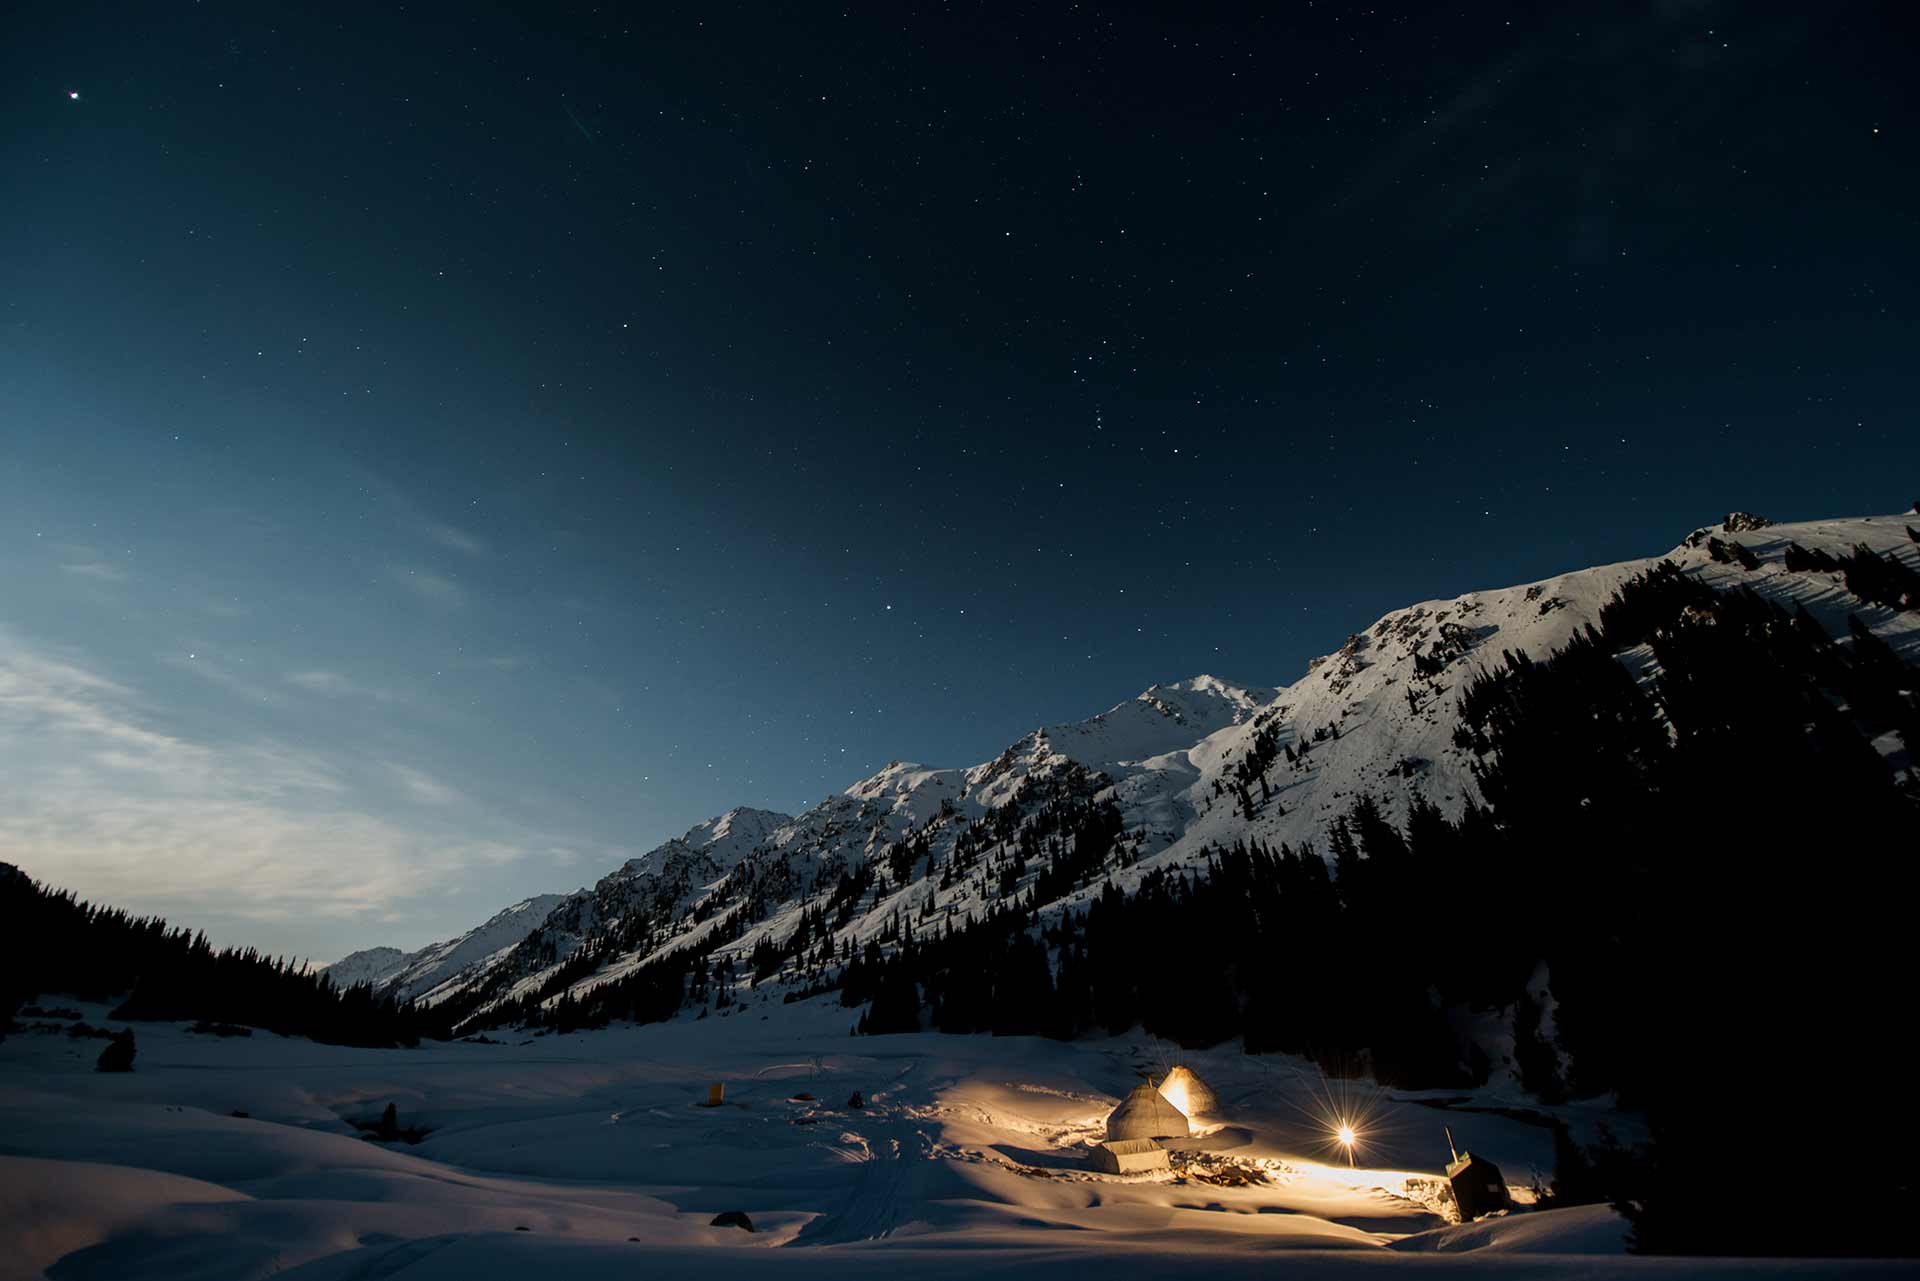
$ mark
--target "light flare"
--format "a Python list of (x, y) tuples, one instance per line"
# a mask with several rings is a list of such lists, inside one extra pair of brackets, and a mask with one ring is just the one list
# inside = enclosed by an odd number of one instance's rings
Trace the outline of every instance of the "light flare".
[(1350, 1168), (1355, 1168), (1354, 1149), (1359, 1137), (1351, 1123), (1343, 1121), (1338, 1124), (1335, 1134), (1336, 1141), (1344, 1148), (1348, 1159)]

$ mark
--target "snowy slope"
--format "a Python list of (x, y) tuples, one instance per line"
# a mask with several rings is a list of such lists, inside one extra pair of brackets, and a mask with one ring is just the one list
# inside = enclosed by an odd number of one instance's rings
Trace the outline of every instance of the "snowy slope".
[(435, 984), (417, 990), (428, 1005), (445, 1000), (484, 978), (492, 977), (518, 991), (530, 979), (569, 959), (587, 938), (607, 931), (627, 931), (640, 947), (652, 922), (673, 922), (727, 873), (761, 849), (791, 818), (775, 812), (742, 807), (697, 825), (682, 835), (630, 860), (590, 888), (559, 898), (511, 952), (482, 965), (443, 971)]
[(326, 972), (338, 987), (351, 987), (363, 983), (380, 984), (406, 964), (414, 954), (395, 947), (381, 946), (354, 952), (330, 964), (318, 967)]
[[(1452, 742), (1462, 690), (1473, 674), (1513, 649), (1540, 658), (1598, 619), (1598, 610), (1624, 582), (1667, 558), (1716, 588), (1746, 586), (1789, 607), (1804, 605), (1830, 632), (1844, 637), (1851, 612), (1909, 658), (1920, 653), (1920, 615), (1868, 606), (1849, 595), (1839, 574), (1788, 571), (1782, 559), (1790, 543), (1843, 558), (1859, 543), (1920, 566), (1920, 551), (1905, 533), (1911, 517), (1871, 517), (1774, 526), (1740, 514), (1694, 534), (1663, 556), (1586, 569), (1532, 583), (1418, 603), (1378, 619), (1283, 689), (1242, 686), (1207, 675), (1153, 688), (1086, 721), (1038, 729), (971, 769), (896, 762), (793, 818), (737, 809), (662, 846), (573, 897), (489, 975), (473, 969), (455, 976), (428, 997), (435, 1001), (482, 984), (490, 1001), (531, 992), (588, 943), (619, 953), (573, 987), (616, 979), (653, 956), (704, 939), (734, 913), (753, 917), (720, 954), (742, 958), (761, 938), (787, 939), (809, 906), (822, 910), (836, 887), (864, 868), (872, 883), (848, 919), (834, 923), (836, 947), (890, 934), (904, 923), (958, 921), (1001, 900), (1008, 820), (1067, 798), (1111, 800), (1121, 812), (1126, 834), (1104, 867), (1060, 902), (1085, 898), (1110, 879), (1127, 888), (1153, 867), (1200, 864), (1209, 846), (1247, 839), (1298, 844), (1322, 837), (1326, 823), (1366, 791), (1396, 820), (1416, 794), (1456, 814), (1474, 790), (1469, 758)], [(1264, 734), (1276, 759), (1242, 798), (1235, 777)], [(902, 843), (912, 850), (906, 883), (891, 879), (884, 855)], [(1709, 538), (1750, 551), (1755, 568), (1714, 558)], [(1030, 866), (1011, 891), (1022, 894), (1044, 869)]]
[(538, 895), (507, 907), (477, 927), (454, 938), (409, 953), (385, 946), (356, 952), (324, 968), (340, 987), (369, 981), (382, 989), (391, 989), (404, 1000), (419, 996), (459, 972), (484, 967), (490, 959), (519, 943), (565, 900), (563, 895)]
[(402, 999), (410, 999), (433, 988), (452, 975), (473, 966), (484, 966), (490, 959), (519, 943), (565, 900), (562, 895), (551, 894), (532, 897), (502, 910), (483, 924), (455, 939), (423, 949), (387, 978), (384, 985), (395, 988)]
[[(1832, 634), (1845, 637), (1852, 612), (1909, 659), (1920, 656), (1920, 616), (1865, 605), (1848, 594), (1838, 574), (1788, 572), (1782, 560), (1789, 542), (1844, 558), (1857, 543), (1899, 555), (1908, 565), (1920, 565), (1920, 550), (1904, 532), (1911, 517), (1883, 517), (1746, 528), (1752, 517), (1697, 532), (1665, 556), (1581, 570), (1528, 584), (1417, 604), (1389, 614), (1321, 660), (1263, 711), (1258, 723), (1226, 730), (1198, 745), (1181, 760), (1154, 762), (1116, 781), (1116, 793), (1130, 824), (1152, 824), (1169, 808), (1194, 815), (1156, 856), (1143, 861), (1122, 883), (1152, 866), (1197, 860), (1207, 845), (1256, 838), (1270, 843), (1311, 841), (1363, 791), (1378, 797), (1389, 818), (1398, 819), (1415, 793), (1424, 796), (1452, 815), (1473, 791), (1469, 755), (1452, 744), (1462, 689), (1477, 669), (1495, 665), (1509, 649), (1542, 658), (1598, 619), (1598, 610), (1623, 583), (1667, 558), (1716, 589), (1746, 586), (1790, 609), (1801, 604)], [(1307, 760), (1291, 768), (1284, 761), (1270, 774), (1275, 796), (1246, 819), (1230, 798), (1212, 795), (1212, 784), (1248, 753), (1253, 733), (1271, 724), (1283, 747), (1311, 746)], [(1745, 546), (1760, 562), (1754, 571), (1712, 559), (1707, 537)], [(1445, 659), (1439, 674), (1424, 678), (1415, 669), (1415, 655)], [(1650, 663), (1644, 651), (1629, 656)]]

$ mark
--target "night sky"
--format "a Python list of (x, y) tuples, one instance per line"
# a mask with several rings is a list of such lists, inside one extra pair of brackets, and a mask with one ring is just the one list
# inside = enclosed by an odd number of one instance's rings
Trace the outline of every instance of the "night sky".
[(371, 13), (331, 6), (41, 4), (9, 15), (0, 81), (0, 857), (82, 893), (323, 960), (374, 942), (418, 947), (531, 892), (565, 891), (732, 804), (796, 810), (898, 758), (967, 765), (1043, 723), (1086, 717), (1154, 683), (1201, 673), (1277, 685), (1392, 607), (1662, 550), (1735, 507), (1782, 519), (1898, 511), (1920, 494), (1916, 41), (1907, 6), (1673, 3), (1564, 9), (1291, 7), (1263, 18), (1201, 6), (1115, 7), (526, 6)]

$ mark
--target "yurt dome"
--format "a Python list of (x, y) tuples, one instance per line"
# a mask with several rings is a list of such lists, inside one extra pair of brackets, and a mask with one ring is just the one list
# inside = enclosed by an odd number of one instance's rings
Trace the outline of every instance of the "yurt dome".
[(1191, 1133), (1188, 1118), (1150, 1083), (1144, 1083), (1132, 1091), (1109, 1116), (1107, 1122), (1108, 1141), (1186, 1137)]
[(1188, 1117), (1201, 1117), (1216, 1114), (1219, 1100), (1213, 1089), (1188, 1068), (1183, 1065), (1174, 1067), (1158, 1087), (1161, 1094)]

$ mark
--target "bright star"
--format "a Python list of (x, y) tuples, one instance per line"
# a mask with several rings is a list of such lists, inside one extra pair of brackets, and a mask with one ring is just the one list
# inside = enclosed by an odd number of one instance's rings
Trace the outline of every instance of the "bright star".
[(80, 96), (79, 91), (69, 91), (69, 99), (75, 101), (79, 100)]

